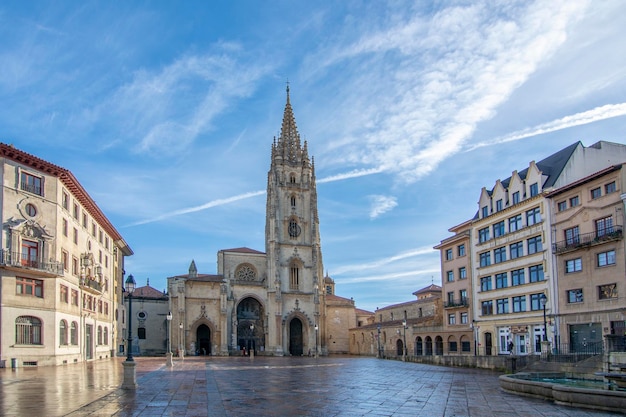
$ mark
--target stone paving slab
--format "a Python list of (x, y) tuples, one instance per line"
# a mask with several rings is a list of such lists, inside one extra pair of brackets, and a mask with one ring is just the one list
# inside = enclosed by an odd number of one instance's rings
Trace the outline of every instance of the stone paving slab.
[(551, 402), (508, 394), (500, 391), (497, 373), (484, 370), (442, 367), (370, 358), (338, 357), (310, 358), (279, 358), (258, 356), (253, 359), (246, 357), (222, 358), (187, 357), (183, 360), (176, 360), (173, 368), (166, 367), (164, 358), (136, 358), (138, 388), (134, 391), (120, 389), (123, 373), (120, 358), (68, 366), (13, 370), (0, 369), (0, 416), (78, 417), (131, 416), (152, 417), (175, 416), (197, 417), (274, 416), (366, 416), (370, 417), (387, 416), (447, 416), (586, 417), (612, 416), (616, 414), (556, 405)]

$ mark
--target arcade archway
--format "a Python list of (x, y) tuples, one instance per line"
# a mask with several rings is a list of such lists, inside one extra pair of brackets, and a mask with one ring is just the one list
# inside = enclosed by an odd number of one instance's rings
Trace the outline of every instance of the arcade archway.
[(264, 335), (265, 337), (264, 319), (263, 321), (264, 313), (263, 307), (259, 301), (251, 297), (242, 300), (237, 307), (237, 343), (240, 350), (245, 349), (247, 355), (253, 349), (255, 352), (264, 350), (265, 344)]

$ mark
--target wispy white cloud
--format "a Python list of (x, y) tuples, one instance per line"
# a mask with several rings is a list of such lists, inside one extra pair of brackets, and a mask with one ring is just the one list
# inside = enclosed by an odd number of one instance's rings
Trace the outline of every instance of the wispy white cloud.
[(135, 72), (131, 81), (118, 88), (104, 104), (86, 112), (91, 122), (98, 123), (113, 117), (118, 121), (119, 127), (116, 136), (121, 136), (131, 143), (135, 152), (156, 154), (165, 151), (169, 153), (186, 149), (199, 135), (212, 131), (215, 118), (223, 114), (238, 101), (253, 94), (259, 81), (272, 70), (272, 65), (265, 63), (247, 64), (235, 46), (222, 44), (206, 54), (184, 55), (160, 69), (142, 69)]
[(425, 247), (408, 250), (393, 256), (377, 260), (372, 262), (349, 265), (344, 265), (332, 271), (334, 275), (338, 275), (379, 268), (386, 265), (399, 261), (403, 261), (410, 258), (425, 256), (433, 256), (437, 252), (431, 247)]
[(196, 212), (219, 206), (229, 204), (241, 200), (254, 197), (265, 194), (265, 190), (261, 191), (250, 192), (227, 198), (214, 200), (198, 206), (178, 210), (155, 217), (139, 221), (127, 225), (124, 227), (129, 227), (147, 224), (167, 219), (173, 217)]
[(370, 219), (374, 219), (383, 214), (393, 209), (398, 205), (396, 198), (392, 196), (376, 195), (367, 196), (371, 202)]
[(617, 104), (610, 104), (598, 107), (588, 111), (578, 113), (535, 126), (517, 131), (491, 140), (477, 143), (468, 147), (467, 151), (471, 151), (483, 147), (501, 144), (561, 130), (577, 126), (588, 124), (607, 119), (626, 115), (626, 103), (621, 103)]
[[(500, 105), (558, 50), (567, 38), (567, 29), (585, 14), (588, 2), (552, 2), (520, 2), (498, 6), (484, 2), (473, 2), (469, 5), (444, 7), (428, 20), (416, 15), (391, 19), (396, 24), (373, 32), (362, 32), (356, 40), (346, 35), (337, 46), (323, 47), (307, 61), (315, 64), (311, 77), (324, 75), (335, 67), (340, 67), (342, 72), (355, 67), (354, 93), (346, 97), (350, 114), (343, 119), (353, 120), (353, 130), (345, 135), (351, 139), (340, 153), (334, 151), (337, 164), (347, 159), (352, 164), (366, 164), (394, 174), (402, 182), (411, 183), (433, 172), (444, 160), (461, 151), (476, 129), (477, 124), (493, 117)], [(360, 71), (367, 66), (368, 72)]]
[(334, 175), (330, 176), (317, 180), (317, 183), (325, 183), (338, 181), (365, 176), (377, 174), (384, 172), (383, 168), (371, 168), (369, 169), (358, 169), (347, 172)]
[(439, 280), (440, 270), (436, 268), (432, 269), (403, 271), (394, 273), (370, 275), (371, 276), (362, 276), (346, 278), (342, 278), (338, 280), (342, 284), (360, 284), (378, 282), (382, 282), (392, 280), (397, 284), (401, 282), (414, 283), (417, 276), (434, 274)]

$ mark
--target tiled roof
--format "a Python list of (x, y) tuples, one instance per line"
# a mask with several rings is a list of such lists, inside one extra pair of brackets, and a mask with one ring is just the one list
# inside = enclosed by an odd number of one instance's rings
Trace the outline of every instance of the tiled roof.
[(207, 274), (199, 274), (195, 275), (185, 274), (184, 275), (180, 275), (169, 277), (170, 278), (181, 278), (195, 281), (216, 282), (222, 282), (223, 280), (223, 276), (221, 275)]
[(160, 291), (150, 286), (146, 286), (142, 287), (139, 287), (134, 290), (132, 294), (133, 298), (152, 298), (156, 299), (161, 298), (167, 298), (167, 295)]
[(439, 286), (434, 284), (431, 284), (431, 285), (421, 289), (413, 293), (414, 295), (421, 294), (429, 292), (440, 292), (442, 291), (442, 287)]
[(221, 252), (235, 252), (240, 253), (259, 254), (265, 254), (265, 252), (261, 252), (250, 248), (244, 247), (239, 247), (241, 248), (223, 249), (222, 248)]

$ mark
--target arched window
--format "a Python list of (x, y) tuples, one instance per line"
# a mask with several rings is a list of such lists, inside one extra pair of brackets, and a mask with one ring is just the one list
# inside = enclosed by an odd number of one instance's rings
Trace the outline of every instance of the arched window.
[(290, 267), (290, 289), (295, 290), (299, 289), (299, 285), (300, 279), (299, 274), (300, 270), (299, 265), (295, 264), (297, 263), (292, 263)]
[(443, 340), (441, 336), (437, 336), (435, 339), (435, 355), (443, 355)]
[(71, 323), (70, 332), (70, 337), (72, 346), (73, 345), (78, 345), (78, 334), (77, 332), (78, 328), (77, 321), (76, 323), (75, 321)]
[(42, 324), (40, 319), (30, 316), (20, 316), (16, 318), (16, 344), (23, 345), (42, 345)]
[(296, 177), (294, 173), (291, 173), (289, 178), (289, 182), (292, 184), (295, 184), (296, 182)]
[(292, 195), (290, 198), (291, 206), (292, 208), (296, 208), (296, 197)]
[(423, 343), (422, 338), (418, 336), (415, 341), (415, 354), (416, 356), (420, 356), (423, 355)]
[(98, 326), (97, 331), (97, 345), (102, 345), (102, 335), (103, 337), (102, 330), (102, 326)]
[(104, 327), (104, 345), (108, 345), (109, 343), (108, 328), (106, 327)]
[(59, 326), (59, 344), (62, 345), (68, 345), (68, 328), (67, 323), (65, 320), (61, 320)]

